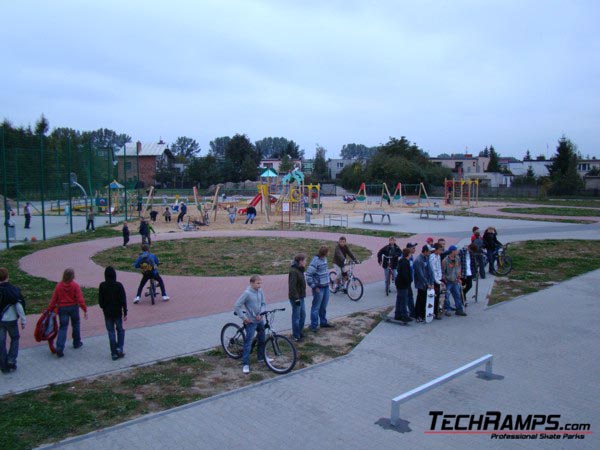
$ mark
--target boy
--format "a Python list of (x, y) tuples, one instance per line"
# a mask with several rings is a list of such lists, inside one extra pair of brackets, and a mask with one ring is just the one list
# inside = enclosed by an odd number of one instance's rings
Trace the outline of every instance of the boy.
[[(2, 373), (8, 373), (17, 370), (16, 359), (17, 361), (19, 342), (20, 336), (16, 319), (20, 319), (22, 329), (25, 329), (26, 319), (24, 308), (25, 302), (19, 289), (9, 283), (9, 274), (7, 268), (0, 268), (0, 368)], [(10, 338), (10, 345), (8, 353), (6, 349), (6, 339), (7, 333)]]
[(243, 373), (247, 375), (250, 371), (249, 365), (250, 353), (254, 334), (257, 333), (258, 339), (258, 361), (261, 361), (264, 355), (265, 337), (265, 325), (263, 318), (260, 314), (266, 310), (266, 303), (264, 295), (261, 288), (262, 284), (262, 278), (258, 275), (253, 275), (250, 279), (250, 285), (242, 294), (235, 303), (235, 312), (243, 321), (245, 329), (245, 338), (243, 350)]

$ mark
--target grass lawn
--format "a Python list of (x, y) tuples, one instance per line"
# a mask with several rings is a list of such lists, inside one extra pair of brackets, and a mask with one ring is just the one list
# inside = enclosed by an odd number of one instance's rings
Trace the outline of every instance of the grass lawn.
[(580, 208), (558, 207), (532, 207), (528, 208), (512, 207), (498, 209), (503, 212), (514, 213), (538, 215), (567, 216), (592, 217), (600, 217), (600, 209)]
[[(394, 231), (367, 229), (353, 228), (349, 228), (338, 226), (322, 226), (316, 223), (310, 224), (292, 223), (291, 226), (290, 231), (312, 231), (337, 233), (341, 235), (352, 235), (350, 234), (389, 238), (390, 236), (394, 236), (397, 238), (403, 238), (412, 236), (415, 233), (407, 233)], [(263, 228), (270, 230), (280, 230), (282, 226), (272, 225), (271, 227)], [(286, 226), (283, 230), (287, 230)]]
[(600, 200), (592, 197), (586, 198), (576, 198), (554, 199), (543, 199), (529, 198), (525, 199), (521, 198), (507, 198), (479, 199), (486, 201), (496, 201), (504, 203), (508, 202), (513, 203), (520, 203), (536, 205), (544, 205), (564, 207), (593, 207), (600, 208)]
[(510, 244), (509, 254), (513, 261), (513, 269), (507, 277), (501, 277), (497, 278), (488, 304), (491, 305), (523, 295), (535, 292), (560, 282), (596, 269), (600, 269), (600, 241), (572, 240), (549, 240), (545, 241), (528, 241)]
[[(27, 314), (39, 313), (46, 308), (51, 299), (56, 283), (42, 278), (31, 276), (19, 268), (19, 260), (27, 255), (46, 248), (94, 239), (121, 236), (121, 231), (105, 227), (98, 227), (95, 233), (88, 233), (82, 232), (38, 242), (21, 244), (0, 252), (1, 265), (9, 270), (10, 281), (21, 289), (27, 303)], [(96, 288), (82, 288), (83, 294), (87, 304), (92, 305), (97, 303), (98, 293)]]
[[(241, 361), (229, 359), (219, 347), (203, 353), (182, 357), (127, 371), (50, 387), (2, 398), (2, 413), (0, 417), (0, 448), (13, 450), (34, 448), (44, 443), (53, 442), (114, 425), (139, 416), (171, 408), (276, 377), (264, 364), (257, 364), (253, 356), (251, 363), (252, 372), (248, 375), (241, 374)], [(380, 321), (380, 311), (356, 313), (333, 321), (337, 326), (317, 335), (307, 334), (304, 341), (296, 344), (298, 359), (295, 370), (323, 362), (349, 353)]]
[[(193, 238), (169, 241), (158, 241), (152, 244), (152, 251), (160, 259), (160, 274), (194, 276), (236, 276), (258, 274), (267, 275), (288, 273), (291, 260), (299, 252), (305, 252), (309, 258), (316, 254), (320, 245), (325, 244), (330, 247), (330, 261), (332, 257), (336, 242), (310, 239), (267, 237), (211, 237)], [(130, 246), (129, 248), (116, 247), (97, 254), (92, 259), (101, 266), (113, 265), (117, 270), (134, 271), (133, 263), (139, 253), (139, 247)], [(349, 244), (350, 248), (358, 259), (364, 260), (372, 256), (369, 249)]]
[(552, 218), (530, 217), (523, 217), (511, 216), (492, 214), (484, 214), (476, 213), (469, 211), (456, 211), (452, 214), (459, 216), (477, 217), (486, 218), (504, 219), (517, 220), (536, 221), (545, 222), (568, 223), (583, 224), (589, 224), (596, 223), (595, 221), (582, 219), (574, 219)]

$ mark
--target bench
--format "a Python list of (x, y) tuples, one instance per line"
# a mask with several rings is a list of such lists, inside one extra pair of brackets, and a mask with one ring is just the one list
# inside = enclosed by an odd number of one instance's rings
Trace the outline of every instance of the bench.
[(336, 226), (344, 227), (348, 227), (348, 215), (328, 213), (326, 213), (323, 217), (323, 226), (332, 226), (332, 222), (334, 222), (339, 225)]
[[(373, 215), (377, 216), (381, 216), (381, 222), (379, 223), (383, 224), (384, 222), (384, 218), (387, 218), (388, 222), (388, 224), (391, 224), (391, 219), (390, 214), (384, 211), (365, 211), (363, 214), (363, 223), (373, 223)], [(366, 220), (368, 216), (370, 220)]]
[(431, 208), (420, 208), (420, 218), (423, 219), (429, 219), (430, 214), (433, 215), (439, 220), (441, 215), (441, 219), (445, 219), (446, 217), (446, 211), (440, 208), (433, 207)]

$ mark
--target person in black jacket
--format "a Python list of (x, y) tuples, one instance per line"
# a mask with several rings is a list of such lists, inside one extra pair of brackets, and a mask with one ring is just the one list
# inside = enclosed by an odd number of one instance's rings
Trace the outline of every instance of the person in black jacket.
[(112, 266), (108, 266), (105, 270), (105, 281), (100, 284), (99, 289), (99, 305), (103, 310), (105, 319), (105, 323), (108, 334), (112, 359), (115, 360), (124, 357), (124, 345), (125, 331), (123, 327), (123, 321), (127, 321), (127, 311), (126, 294), (122, 284), (116, 281), (116, 271)]
[(302, 330), (304, 329), (306, 314), (305, 310), (306, 282), (304, 274), (306, 267), (306, 255), (302, 253), (296, 255), (290, 268), (288, 277), (289, 299), (292, 309), (292, 333), (294, 341), (298, 342), (302, 340), (303, 336)]
[(386, 292), (386, 296), (390, 290), (389, 282), (390, 283), (389, 273), (391, 270), (394, 280), (397, 273), (397, 266), (399, 257), (402, 256), (401, 250), (397, 244), (395, 239), (393, 236), (389, 238), (389, 244), (380, 249), (377, 255), (378, 264), (384, 269), (384, 277)]
[(490, 226), (486, 230), (483, 236), (484, 247), (486, 248), (489, 267), (488, 268), (490, 274), (494, 274), (493, 264), (495, 256), (499, 247), (502, 247), (502, 244), (498, 241), (497, 236), (497, 232), (495, 228)]
[(397, 275), (395, 280), (395, 284), (397, 289), (396, 304), (395, 312), (394, 314), (395, 320), (399, 320), (406, 323), (412, 321), (408, 314), (408, 293), (411, 288), (412, 278), (412, 273), (409, 258), (412, 251), (408, 248), (404, 248), (402, 252), (403, 257), (398, 260), (397, 271)]

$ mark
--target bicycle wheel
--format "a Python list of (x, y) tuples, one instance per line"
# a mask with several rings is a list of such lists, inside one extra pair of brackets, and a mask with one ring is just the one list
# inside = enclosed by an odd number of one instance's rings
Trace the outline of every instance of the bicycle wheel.
[(156, 286), (153, 280), (152, 281), (151, 279), (149, 289), (150, 287), (150, 292), (151, 302), (153, 306), (155, 304), (156, 292)]
[(335, 293), (338, 291), (337, 284), (337, 275), (335, 271), (334, 270), (329, 272), (329, 289), (331, 293)]
[(278, 335), (268, 338), (265, 344), (264, 354), (265, 362), (269, 369), (278, 374), (284, 374), (290, 372), (295, 366), (297, 358), (296, 349), (292, 342), (286, 337)]
[(364, 290), (363, 288), (363, 284), (360, 279), (356, 277), (352, 277), (348, 282), (346, 286), (347, 295), (351, 300), (356, 301), (360, 300), (362, 298)]
[(495, 260), (495, 265), (494, 269), (495, 273), (501, 276), (507, 275), (511, 272), (512, 268), (512, 260), (509, 256), (503, 255), (499, 255)]
[(228, 356), (234, 359), (240, 359), (243, 354), (243, 349), (245, 337), (244, 328), (234, 323), (228, 323), (221, 329), (221, 344), (223, 349)]

